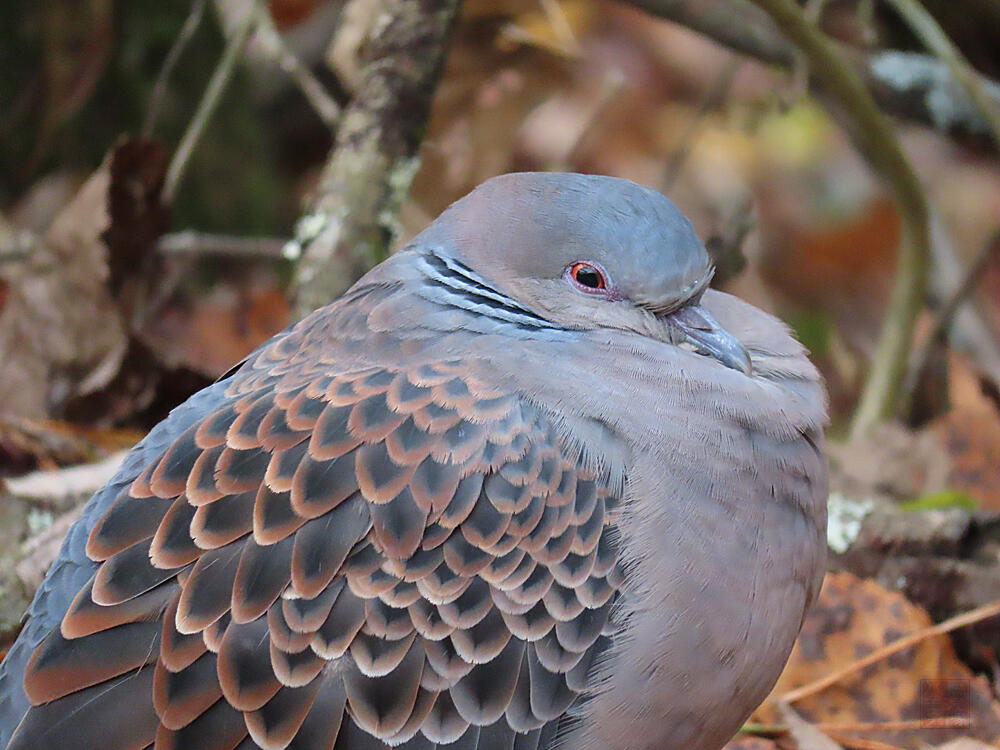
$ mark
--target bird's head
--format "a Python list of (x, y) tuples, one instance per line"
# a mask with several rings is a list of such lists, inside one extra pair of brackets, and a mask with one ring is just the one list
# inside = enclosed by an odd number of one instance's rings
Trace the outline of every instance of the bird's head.
[(591, 175), (551, 173), (513, 173), (490, 179), (452, 206), (413, 243), (434, 261), (436, 278), (468, 306), (486, 314), (505, 315), (517, 323), (518, 310), (525, 312), (524, 326), (531, 315), (565, 329), (584, 330), (606, 328), (630, 331), (714, 358), (726, 366), (749, 374), (752, 368), (747, 350), (699, 304), (713, 274), (712, 264), (692, 225), (670, 200), (659, 193), (624, 179)]

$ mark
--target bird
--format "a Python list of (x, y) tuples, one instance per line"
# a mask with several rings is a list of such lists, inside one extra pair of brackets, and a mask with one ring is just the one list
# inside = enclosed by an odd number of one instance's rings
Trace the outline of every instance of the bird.
[(827, 481), (823, 431), (827, 407), (823, 383), (803, 347), (777, 318), (710, 286), (713, 264), (691, 224), (667, 197), (625, 179), (597, 175), (527, 172), (495, 176), (446, 209), (429, 227), (333, 301), (264, 343), (225, 376), (178, 407), (126, 456), (116, 476), (87, 503), (35, 597), (20, 635), (0, 667), (0, 746), (8, 750), (166, 748), (342, 750), (716, 750), (726, 743), (774, 685), (820, 585), (824, 569)]

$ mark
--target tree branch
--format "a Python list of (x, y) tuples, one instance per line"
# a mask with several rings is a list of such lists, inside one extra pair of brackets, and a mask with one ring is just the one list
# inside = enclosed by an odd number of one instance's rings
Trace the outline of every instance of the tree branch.
[(205, 256), (268, 259), (274, 260), (281, 259), (283, 250), (288, 240), (275, 237), (250, 237), (223, 235), (199, 232), (192, 230), (184, 230), (178, 232), (166, 234), (160, 237), (157, 243), (157, 251), (167, 256), (185, 256), (192, 257)]
[(284, 248), (286, 257), (295, 260), (301, 255), (294, 282), (297, 315), (302, 316), (337, 297), (374, 264), (385, 258), (396, 231), (396, 216), (417, 168), (417, 153), (425, 129), (431, 101), (443, 64), (448, 37), (459, 12), (460, 0), (375, 0), (380, 6), (374, 17), (378, 19), (362, 47), (361, 80), (354, 98), (344, 112), (335, 143), (327, 159), (316, 193), (296, 228), (295, 239)]
[(996, 145), (1000, 146), (1000, 102), (990, 96), (990, 92), (982, 78), (950, 40), (930, 13), (917, 0), (889, 0), (890, 3), (924, 45), (938, 57), (947, 67), (954, 80), (962, 87), (989, 129)]
[(178, 35), (170, 49), (159, 72), (150, 97), (147, 111), (140, 133), (145, 138), (151, 137), (164, 102), (166, 97), (168, 83), (171, 75), (185, 49), (201, 23), (204, 13), (205, 0), (194, 0), (192, 7)]
[(857, 146), (894, 193), (903, 226), (903, 235), (891, 297), (869, 376), (852, 423), (852, 434), (857, 435), (865, 432), (879, 420), (893, 415), (898, 408), (913, 338), (916, 317), (922, 307), (927, 288), (930, 259), (929, 211), (920, 183), (899, 146), (890, 126), (859, 77), (833, 42), (807, 21), (799, 7), (791, 0), (751, 0), (768, 13), (778, 29), (805, 55), (817, 80), (837, 106), (837, 112)]
[(795, 61), (795, 47), (787, 41), (764, 11), (757, 7), (749, 0), (625, 0), (630, 4), (640, 8), (648, 13), (679, 24), (707, 37), (732, 50), (769, 64), (790, 68)]
[[(952, 137), (989, 138), (990, 126), (945, 64), (927, 55), (887, 50), (869, 54), (855, 50), (843, 49), (849, 64), (865, 83), (882, 109), (889, 114), (930, 126)], [(772, 20), (749, 0), (623, 0), (654, 15), (686, 27), (728, 48), (768, 64), (792, 69), (796, 57), (795, 45), (786, 40)], [(1000, 106), (1000, 84), (981, 78), (985, 97), (996, 106)]]
[(245, 17), (231, 35), (222, 56), (211, 77), (196, 111), (176, 150), (168, 168), (163, 187), (163, 200), (167, 205), (172, 202), (195, 147), (200, 139), (205, 127), (212, 116), (230, 79), (247, 40), (262, 10), (258, 0), (249, 7)]

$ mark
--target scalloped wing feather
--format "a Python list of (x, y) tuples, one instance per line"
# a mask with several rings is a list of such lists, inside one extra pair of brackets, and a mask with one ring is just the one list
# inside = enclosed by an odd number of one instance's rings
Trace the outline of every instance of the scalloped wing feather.
[[(525, 400), (480, 381), (461, 360), (341, 370), (315, 353), (329, 322), (320, 315), (260, 351), (231, 381), (227, 401), (184, 431), (111, 504), (92, 530), (86, 553), (101, 566), (67, 612), (61, 627), (40, 645), (26, 670), (25, 687), (33, 704), (10, 744), (11, 750), (38, 746), (38, 736), (80, 747), (225, 747), (304, 748), (545, 747), (567, 710), (592, 690), (586, 672), (614, 629), (610, 614), (621, 574), (615, 577), (618, 493), (563, 440), (550, 418)], [(118, 715), (114, 732), (88, 740), (71, 717), (49, 726), (46, 719), (86, 704), (79, 717)], [(123, 685), (134, 686), (121, 710)]]

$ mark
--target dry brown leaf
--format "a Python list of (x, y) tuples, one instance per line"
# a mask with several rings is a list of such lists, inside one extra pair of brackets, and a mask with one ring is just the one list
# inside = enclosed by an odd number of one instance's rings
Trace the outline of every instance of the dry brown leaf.
[(966, 737), (953, 740), (942, 745), (938, 746), (937, 750), (995, 750), (996, 745), (989, 745), (978, 740)]
[[(838, 724), (917, 720), (959, 715), (968, 717), (971, 726), (958, 728), (865, 732), (856, 736), (908, 748), (964, 736), (995, 742), (1000, 736), (1000, 705), (993, 698), (987, 681), (975, 675), (957, 659), (949, 639), (943, 636), (923, 641), (794, 704), (797, 711), (810, 722)], [(902, 636), (930, 625), (928, 614), (896, 593), (887, 591), (871, 581), (864, 581), (846, 573), (828, 574), (818, 600), (806, 620), (791, 657), (772, 695), (776, 696), (820, 678), (843, 667)], [(755, 715), (756, 720), (771, 724), (779, 720), (773, 700), (768, 702)], [(839, 731), (838, 737), (851, 734)]]
[(774, 741), (769, 739), (758, 737), (743, 735), (738, 735), (725, 746), (723, 750), (777, 750), (778, 746)]
[(981, 508), (1000, 511), (1000, 418), (994, 413), (967, 407), (953, 409), (934, 422), (932, 429), (941, 439), (950, 458), (949, 487), (966, 493), (978, 502)]
[(170, 307), (148, 325), (143, 334), (163, 362), (172, 367), (184, 367), (212, 378), (218, 377), (259, 345), (289, 324), (289, 304), (283, 292), (275, 286), (250, 280), (232, 279), (229, 284), (216, 286), (210, 293)]
[(979, 378), (966, 356), (950, 350), (948, 357), (948, 398), (953, 408), (929, 425), (928, 432), (936, 436), (949, 463), (947, 483), (950, 488), (964, 492), (977, 501), (981, 508), (1000, 511), (1000, 449), (1000, 415), (994, 402), (984, 394)]
[(77, 465), (60, 469), (33, 472), (21, 477), (6, 479), (4, 483), (7, 491), (18, 497), (39, 501), (51, 506), (59, 507), (68, 499), (76, 499), (89, 496), (109, 482), (118, 470), (128, 451), (123, 450), (97, 462)]
[(0, 315), (0, 352), (17, 352), (17, 358), (6, 358), (0, 382), (0, 409), (9, 416), (47, 417), (53, 404), (61, 403), (75, 392), (76, 384), (111, 360), (120, 359), (124, 351), (125, 332), (107, 286), (106, 251), (100, 238), (109, 222), (106, 206), (110, 179), (107, 159), (58, 215), (29, 258), (8, 276), (7, 301)]

